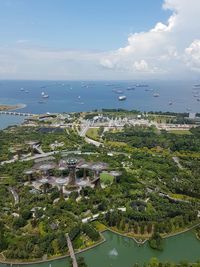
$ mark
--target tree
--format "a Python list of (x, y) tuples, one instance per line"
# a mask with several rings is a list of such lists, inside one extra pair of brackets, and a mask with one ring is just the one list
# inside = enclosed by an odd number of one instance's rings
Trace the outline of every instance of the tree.
[(88, 266), (85, 262), (84, 257), (80, 257), (77, 259), (78, 267), (87, 267)]
[(7, 243), (5, 235), (5, 229), (4, 225), (2, 221), (0, 221), (0, 251), (2, 251), (7, 248)]
[(152, 267), (159, 267), (159, 260), (155, 257), (154, 257), (150, 259), (149, 266)]
[(150, 240), (149, 238), (149, 244), (151, 248), (159, 250), (163, 250), (162, 238), (161, 237), (159, 233), (158, 232), (154, 232), (154, 233), (151, 238)]

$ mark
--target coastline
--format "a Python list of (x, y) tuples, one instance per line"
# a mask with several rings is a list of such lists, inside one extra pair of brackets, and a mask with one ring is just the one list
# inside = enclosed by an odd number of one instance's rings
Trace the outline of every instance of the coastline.
[(4, 112), (9, 111), (15, 111), (16, 110), (25, 108), (27, 105), (25, 104), (20, 104), (12, 105), (4, 104), (0, 104), (0, 111), (6, 111)]

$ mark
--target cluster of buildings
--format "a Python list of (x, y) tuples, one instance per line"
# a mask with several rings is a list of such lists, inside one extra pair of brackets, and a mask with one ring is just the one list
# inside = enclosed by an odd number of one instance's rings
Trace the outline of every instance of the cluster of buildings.
[[(76, 191), (80, 192), (81, 189), (87, 186), (94, 188), (101, 188), (100, 174), (108, 169), (108, 165), (106, 163), (102, 162), (95, 163), (87, 162), (83, 160), (79, 160), (75, 158), (69, 158), (66, 160), (61, 160), (57, 165), (53, 162), (46, 162), (48, 163), (43, 162), (37, 163), (30, 169), (24, 172), (28, 179), (29, 183), (34, 189), (39, 190), (42, 188), (44, 194), (47, 193), (50, 187), (58, 187), (60, 191), (60, 196), (67, 195), (71, 193), (72, 191)], [(121, 174), (116, 171), (111, 171), (110, 174), (116, 178)], [(53, 174), (55, 170), (59, 172), (59, 176)], [(79, 173), (79, 175), (76, 174)]]

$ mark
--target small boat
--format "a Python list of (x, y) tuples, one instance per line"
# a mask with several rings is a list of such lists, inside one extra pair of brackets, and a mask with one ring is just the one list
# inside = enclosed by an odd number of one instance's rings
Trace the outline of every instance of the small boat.
[(112, 89), (113, 92), (117, 94), (122, 94), (124, 92), (122, 90), (116, 89)]
[(43, 98), (49, 98), (49, 95), (47, 94), (44, 93), (46, 92), (42, 92), (41, 95)]
[(116, 93), (119, 94), (123, 93), (123, 91), (121, 90), (116, 90)]
[(29, 91), (27, 90), (25, 90), (25, 93), (29, 93)]
[(200, 96), (198, 95), (193, 95), (194, 98), (198, 98)]
[(41, 97), (45, 98), (49, 98), (49, 96), (50, 95), (46, 94)]
[(159, 93), (154, 93), (153, 96), (155, 97), (159, 97), (160, 96)]
[(22, 87), (21, 86), (20, 91), (24, 91), (24, 88)]
[(126, 96), (124, 95), (120, 96), (119, 95), (118, 100), (121, 101), (126, 100)]
[(194, 83), (193, 88), (200, 88), (200, 84), (195, 84)]
[(146, 84), (136, 84), (136, 87), (148, 87), (150, 85)]
[(168, 104), (171, 105), (174, 103), (171, 101), (170, 100)]

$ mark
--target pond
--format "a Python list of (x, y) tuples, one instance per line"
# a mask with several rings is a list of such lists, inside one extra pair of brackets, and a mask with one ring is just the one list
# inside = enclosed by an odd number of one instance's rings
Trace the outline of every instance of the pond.
[[(183, 260), (186, 260), (190, 262), (194, 262), (200, 259), (200, 242), (195, 236), (194, 232), (190, 231), (173, 237), (168, 238), (164, 240), (164, 251), (157, 251), (150, 248), (147, 241), (144, 245), (139, 246), (135, 241), (127, 237), (124, 237), (106, 230), (103, 234), (106, 240), (107, 241), (98, 246), (94, 248), (78, 254), (77, 256), (84, 256), (85, 260), (89, 267), (128, 267), (132, 267), (136, 263), (141, 263), (148, 262), (152, 257), (156, 257), (162, 261), (168, 261), (179, 262)], [(51, 262), (40, 264), (34, 264), (28, 266), (30, 267), (69, 267), (68, 259), (64, 259), (56, 260)], [(0, 267), (4, 267), (9, 265), (0, 264)]]

